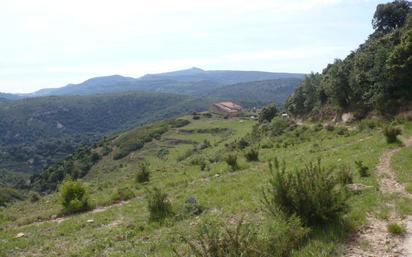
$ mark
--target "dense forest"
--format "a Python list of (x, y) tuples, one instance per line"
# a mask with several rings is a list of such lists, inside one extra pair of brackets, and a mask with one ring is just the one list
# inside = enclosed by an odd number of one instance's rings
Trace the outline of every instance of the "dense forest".
[(0, 162), (0, 167), (13, 171), (32, 172), (37, 172), (61, 159), (72, 152), (81, 145), (89, 145), (104, 135), (120, 130), (130, 128), (134, 125), (175, 116), (184, 113), (203, 110), (207, 109), (211, 100), (205, 99), (196, 99), (186, 96), (155, 93), (132, 93), (117, 95), (46, 97), (40, 97), (0, 103)]
[(274, 101), (280, 106), (283, 106), (288, 98), (302, 81), (300, 78), (292, 78), (288, 79), (279, 79), (250, 82), (239, 83), (231, 85), (228, 85), (215, 89), (198, 93), (203, 96), (215, 97), (223, 99), (229, 99), (237, 101), (244, 107), (260, 107)]
[[(245, 107), (262, 106), (275, 100), (281, 106), (301, 81), (299, 74), (264, 73), (256, 72), (216, 71), (210, 72), (192, 69), (184, 71), (146, 76), (142, 78), (145, 82), (132, 82), (145, 84), (147, 91), (156, 91), (155, 84), (162, 85), (160, 91), (171, 91), (183, 93), (179, 95), (169, 93), (147, 92), (135, 92), (111, 94), (98, 94), (100, 89), (118, 91), (122, 84), (136, 79), (117, 76), (113, 76), (90, 79), (81, 85), (73, 85), (60, 89), (60, 93), (77, 93), (82, 94), (77, 96), (73, 95), (34, 97), (16, 100), (16, 96), (8, 94), (4, 101), (0, 101), (0, 118), (2, 122), (0, 126), (0, 167), (13, 171), (30, 172), (37, 172), (63, 158), (82, 145), (90, 145), (104, 135), (133, 127), (134, 125), (175, 116), (184, 113), (206, 110), (213, 101), (224, 100), (237, 101)], [(217, 83), (246, 80), (266, 77), (279, 77), (278, 79), (238, 83), (224, 86), (219, 84), (219, 88), (206, 86), (211, 82), (203, 82), (204, 78), (213, 79)], [(54, 91), (46, 88), (38, 94), (47, 94)], [(179, 83), (166, 84), (171, 78)], [(109, 83), (106, 87), (103, 83)]]
[(335, 114), (350, 111), (360, 118), (371, 112), (378, 112), (382, 114), (392, 114), (410, 108), (412, 103), (412, 23), (411, 2), (401, 0), (378, 5), (372, 21), (374, 32), (362, 45), (343, 60), (336, 59), (333, 64), (329, 64), (321, 73), (313, 73), (307, 76), (300, 86), (288, 100), (286, 106), (291, 113), (298, 116), (327, 117)]

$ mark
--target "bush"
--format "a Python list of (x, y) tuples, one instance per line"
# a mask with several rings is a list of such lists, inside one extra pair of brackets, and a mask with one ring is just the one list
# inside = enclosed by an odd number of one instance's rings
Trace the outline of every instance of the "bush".
[(336, 176), (337, 180), (341, 182), (341, 184), (345, 185), (352, 184), (353, 182), (353, 175), (349, 167), (343, 166), (336, 172)]
[(336, 130), (336, 134), (339, 135), (348, 135), (349, 131), (346, 127), (337, 127)]
[(284, 119), (285, 118), (280, 117), (276, 117), (271, 121), (270, 126), (272, 136), (277, 136), (281, 135), (285, 132), (289, 130), (294, 128), (296, 125), (293, 121)]
[(184, 214), (190, 216), (199, 215), (204, 211), (204, 207), (197, 202), (196, 198), (192, 197), (189, 197), (185, 202), (183, 208)]
[(215, 257), (237, 257), (241, 256), (250, 257), (285, 257), (290, 256), (294, 249), (298, 248), (310, 230), (302, 226), (300, 221), (295, 215), (288, 219), (278, 217), (265, 223), (263, 229), (258, 227), (253, 223), (246, 223), (242, 220), (238, 222), (236, 227), (223, 227), (214, 222), (204, 222), (199, 226), (198, 231), (195, 237), (189, 239), (182, 236), (182, 240), (189, 246), (190, 252), (185, 255), (180, 254), (176, 249), (174, 251), (177, 256)]
[(138, 165), (138, 171), (135, 179), (136, 183), (144, 183), (149, 182), (150, 178), (150, 173), (149, 166), (148, 164), (144, 162), (140, 162)]
[(259, 159), (259, 151), (257, 149), (253, 148), (252, 148), (248, 150), (247, 150), (244, 155), (248, 162), (249, 161), (258, 161)]
[(355, 161), (355, 166), (356, 164), (357, 170), (358, 172), (361, 177), (368, 177), (370, 175), (369, 172), (369, 168), (363, 164), (363, 161)]
[(278, 111), (275, 103), (268, 105), (263, 108), (262, 109), (259, 114), (258, 119), (259, 123), (267, 122), (271, 122), (271, 121), (276, 115)]
[(296, 215), (301, 218), (304, 223), (310, 225), (318, 225), (339, 220), (343, 214), (348, 211), (347, 199), (348, 195), (344, 185), (332, 168), (323, 168), (319, 160), (316, 164), (310, 163), (300, 170), (290, 171), (286, 170), (286, 166), (283, 162), (282, 168), (276, 158), (273, 166), (270, 161), (270, 168), (272, 175), (270, 181), (270, 188), (264, 191), (264, 203), (267, 209), (270, 213), (275, 214), (280, 210), (287, 215)]
[(237, 161), (237, 155), (235, 154), (230, 154), (226, 156), (225, 161), (231, 168), (232, 171), (235, 171), (239, 169), (239, 167)]
[(243, 149), (249, 146), (249, 142), (244, 138), (241, 138), (237, 143), (237, 144), (239, 148), (239, 149)]
[(31, 192), (30, 195), (30, 202), (34, 203), (35, 202), (39, 201), (40, 200), (40, 196), (39, 193), (35, 192)]
[(64, 209), (64, 213), (75, 213), (89, 210), (92, 206), (89, 196), (84, 185), (81, 181), (74, 181), (70, 179), (66, 179), (62, 184), (59, 189), (62, 204)]
[(398, 142), (397, 136), (402, 134), (402, 132), (400, 128), (395, 127), (391, 126), (386, 126), (384, 130), (384, 135), (386, 138), (387, 143), (393, 143)]
[(367, 130), (374, 129), (380, 126), (381, 126), (381, 122), (379, 120), (375, 119), (364, 119), (360, 121), (359, 126), (359, 130), (364, 131), (362, 130)]
[(164, 193), (159, 189), (154, 187), (153, 191), (149, 191), (148, 198), (148, 210), (150, 215), (149, 217), (149, 221), (154, 222), (163, 222), (165, 219), (174, 215), (171, 204), (166, 193)]
[(135, 197), (135, 195), (133, 191), (129, 188), (127, 187), (123, 187), (125, 188), (118, 188), (114, 193), (111, 198), (112, 200), (116, 202), (121, 201), (126, 201), (134, 197)]
[(392, 233), (390, 234), (399, 235), (404, 235), (406, 232), (406, 228), (403, 226), (396, 223), (392, 223), (387, 225), (388, 232)]
[[(237, 257), (241, 256), (254, 257), (260, 257), (262, 256), (260, 248), (255, 248), (257, 241), (257, 235), (254, 230), (254, 226), (250, 224), (245, 224), (240, 221), (235, 229), (221, 229), (216, 223), (210, 222), (205, 222), (199, 226), (197, 234), (193, 241), (184, 237), (182, 239), (190, 248), (191, 252), (185, 256), (208, 257)], [(179, 254), (177, 250), (174, 250), (177, 256), (183, 257), (184, 255)]]

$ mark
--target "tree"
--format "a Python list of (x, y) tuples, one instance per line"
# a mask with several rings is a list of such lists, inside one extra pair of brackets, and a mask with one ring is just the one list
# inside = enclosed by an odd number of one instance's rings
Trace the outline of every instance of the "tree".
[(389, 57), (387, 63), (390, 78), (391, 78), (396, 86), (395, 91), (395, 96), (400, 97), (410, 97), (411, 93), (412, 77), (411, 78), (412, 70), (412, 29), (409, 29), (405, 34), (400, 44), (397, 45), (392, 52)]
[(411, 2), (403, 0), (397, 0), (391, 3), (383, 4), (379, 4), (376, 9), (372, 22), (373, 28), (377, 31), (387, 32), (391, 30), (402, 26), (404, 23), (412, 5)]
[(82, 182), (78, 181), (74, 181), (71, 179), (66, 179), (60, 187), (59, 190), (62, 203), (65, 213), (74, 213), (78, 212), (85, 211), (91, 208), (91, 202), (88, 194), (85, 187)]
[(278, 111), (275, 103), (271, 103), (273, 104), (268, 105), (263, 108), (259, 114), (259, 122), (262, 123), (266, 121), (266, 122), (270, 122), (276, 115)]

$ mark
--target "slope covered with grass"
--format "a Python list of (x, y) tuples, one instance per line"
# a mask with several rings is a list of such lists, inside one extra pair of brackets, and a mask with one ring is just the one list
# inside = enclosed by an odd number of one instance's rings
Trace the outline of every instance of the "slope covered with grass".
[[(142, 131), (137, 129), (115, 135), (91, 150), (100, 154), (107, 145), (114, 149), (101, 156), (82, 179), (95, 206), (93, 210), (73, 215), (64, 215), (58, 193), (52, 193), (35, 202), (22, 202), (0, 209), (1, 224), (0, 237), (2, 241), (0, 248), (1, 256), (24, 256), (31, 255), (54, 256), (175, 256), (174, 251), (185, 257), (190, 251), (190, 247), (186, 242), (187, 238), (196, 245), (199, 231), (207, 224), (215, 224), (212, 229), (236, 229), (239, 223), (254, 224), (256, 231), (285, 231), (300, 231), (301, 235), (291, 235), (291, 239), (303, 236), (304, 240), (283, 244), (280, 238), (270, 237), (282, 249), (288, 249), (285, 256), (330, 256), (341, 253), (345, 247), (345, 241), (352, 231), (364, 224), (368, 213), (384, 218), (387, 210), (385, 203), (392, 200), (376, 190), (378, 184), (374, 172), (380, 156), (387, 149), (397, 145), (387, 145), (380, 126), (371, 128), (355, 124), (349, 127), (324, 127), (319, 124), (313, 124), (280, 126), (277, 118), (271, 123), (258, 126), (256, 121), (247, 118), (225, 119), (216, 116), (200, 115), (200, 119), (194, 121), (190, 115), (178, 119), (189, 121), (176, 126), (168, 126), (167, 130), (121, 158), (115, 158), (115, 148), (134, 138), (139, 140)], [(343, 168), (352, 174), (352, 184), (360, 184), (364, 186), (362, 190), (349, 193), (348, 208), (340, 222), (319, 226), (300, 225), (283, 219), (269, 222), (275, 230), (267, 230), (268, 220), (273, 220), (263, 206), (263, 191), (267, 189), (272, 176), (269, 170), (268, 161), (276, 159), (284, 161), (289, 172), (296, 172), (310, 162), (315, 162), (321, 157), (323, 167), (336, 167), (333, 172), (339, 173)], [(148, 204), (155, 187), (167, 194), (172, 214), (160, 222), (150, 220)], [(141, 162), (146, 164), (150, 173), (148, 182), (140, 182), (135, 178), (141, 169)], [(370, 169), (370, 176), (361, 176), (354, 161), (361, 161)], [(258, 149), (258, 161), (248, 161), (245, 155), (251, 148)], [(236, 156), (236, 170), (228, 165), (227, 158), (229, 154)], [(411, 134), (410, 123), (402, 126), (405, 137)], [(250, 245), (261, 243), (260, 232), (257, 240), (250, 238)], [(18, 233), (25, 233), (21, 238), (15, 238)]]

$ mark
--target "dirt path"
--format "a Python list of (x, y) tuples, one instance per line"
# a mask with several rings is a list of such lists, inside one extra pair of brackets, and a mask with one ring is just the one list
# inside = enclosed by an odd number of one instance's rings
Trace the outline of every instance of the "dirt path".
[[(24, 226), (21, 227), (35, 225), (39, 225), (43, 224), (47, 222), (53, 222), (60, 223), (68, 219), (75, 217), (77, 215), (67, 215), (69, 216), (57, 217), (53, 217), (50, 219), (39, 221), (34, 222), (29, 224), (25, 224)], [(98, 206), (92, 210), (86, 213), (96, 213), (103, 212), (109, 209), (117, 206), (121, 206), (126, 204), (130, 202), (128, 201), (121, 201), (110, 205), (104, 206)], [(78, 214), (80, 215), (81, 214), (85, 214), (83, 213)]]
[[(392, 211), (387, 220), (381, 220), (371, 215), (367, 217), (367, 223), (351, 238), (344, 255), (346, 257), (412, 257), (412, 215), (404, 219)], [(385, 151), (381, 156), (375, 171), (378, 179), (379, 189), (383, 194), (389, 194), (396, 193), (400, 195), (412, 197), (406, 192), (404, 186), (396, 181), (394, 173), (390, 166), (390, 161), (393, 155), (398, 152), (401, 148), (396, 148)], [(391, 235), (387, 230), (387, 225), (390, 223), (402, 223), (406, 225), (408, 233), (405, 237)], [(408, 146), (412, 145), (412, 138), (404, 141), (405, 146)]]

